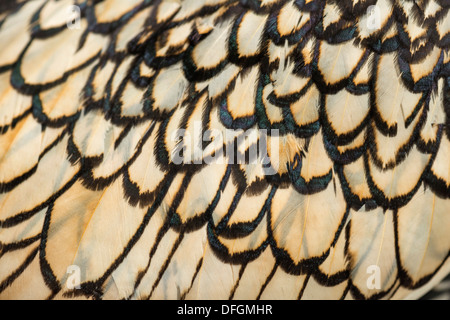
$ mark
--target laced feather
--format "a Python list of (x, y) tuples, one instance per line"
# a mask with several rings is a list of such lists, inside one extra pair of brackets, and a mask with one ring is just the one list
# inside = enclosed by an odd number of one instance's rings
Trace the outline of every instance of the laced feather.
[[(0, 6), (0, 181), (0, 299), (390, 299), (420, 298), (448, 274), (450, 241), (450, 157), (449, 6), (443, 1), (396, 1), (275, 0), (253, 1), (198, 0), (128, 1), (12, 1)], [(250, 164), (251, 147), (266, 142), (271, 175), (260, 162)], [(369, 286), (374, 265), (379, 271), (379, 287)], [(79, 268), (79, 287), (73, 287), (72, 266)], [(191, 159), (191, 163), (175, 163), (176, 155)], [(70, 6), (81, 14), (74, 22)], [(247, 132), (252, 129), (265, 129), (269, 134)], [(248, 157), (240, 163), (238, 152)], [(180, 129), (186, 134), (173, 136)]]

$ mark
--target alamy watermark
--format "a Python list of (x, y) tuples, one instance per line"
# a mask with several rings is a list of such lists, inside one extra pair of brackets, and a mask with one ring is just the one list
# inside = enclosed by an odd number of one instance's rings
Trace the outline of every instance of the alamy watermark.
[(81, 281), (81, 270), (79, 266), (75, 265), (70, 265), (67, 269), (67, 274), (69, 274), (69, 277), (67, 278), (66, 285), (67, 289), (72, 290), (76, 289), (80, 289)]
[(279, 164), (280, 142), (279, 129), (268, 130), (262, 129), (234, 130), (228, 129), (223, 130), (209, 129), (202, 132), (202, 121), (193, 122), (193, 132), (183, 129), (178, 129), (172, 132), (169, 139), (176, 145), (170, 152), (170, 159), (172, 163), (176, 165), (189, 164), (242, 164), (253, 165), (260, 164), (265, 175), (272, 175), (276, 174)]
[(366, 271), (369, 276), (368, 277), (366, 283), (368, 289), (373, 290), (380, 290), (381, 288), (381, 270), (379, 266), (375, 265), (370, 265), (367, 269)]
[(367, 20), (366, 25), (369, 30), (377, 30), (381, 29), (381, 12), (380, 8), (376, 5), (372, 5), (368, 7), (366, 12), (368, 16)]
[(72, 5), (68, 7), (67, 12), (67, 22), (66, 24), (68, 29), (72, 30), (75, 29), (80, 29), (81, 27), (81, 10), (79, 6), (76, 5)]

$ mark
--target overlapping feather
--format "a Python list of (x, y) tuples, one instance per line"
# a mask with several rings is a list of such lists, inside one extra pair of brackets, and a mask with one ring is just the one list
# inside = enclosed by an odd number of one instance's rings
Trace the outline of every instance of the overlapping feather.
[[(420, 297), (448, 273), (450, 241), (450, 67), (449, 39), (450, 7), (446, 1), (351, 1), (318, 0), (228, 1), (221, 0), (87, 1), (22, 1), (0, 13), (0, 193), (0, 298), (195, 299), (352, 299)], [(229, 146), (237, 142), (236, 151), (248, 154), (250, 146), (265, 138), (270, 164), (277, 170), (268, 176), (261, 163), (236, 163)], [(77, 5), (81, 14), (74, 29), (66, 27), (73, 17), (67, 14), (71, 5)], [(70, 287), (72, 265), (80, 269), (80, 287)], [(373, 265), (380, 271), (379, 287), (368, 285)], [(237, 139), (247, 129), (269, 130), (269, 136), (256, 134)], [(173, 157), (181, 148), (191, 163), (175, 163)], [(214, 131), (214, 141), (203, 138), (208, 131)], [(373, 7), (379, 18), (373, 29)], [(173, 137), (180, 128), (189, 135)], [(227, 129), (237, 134), (227, 137)], [(204, 162), (215, 155), (215, 162)], [(277, 140), (279, 149), (270, 144)]]

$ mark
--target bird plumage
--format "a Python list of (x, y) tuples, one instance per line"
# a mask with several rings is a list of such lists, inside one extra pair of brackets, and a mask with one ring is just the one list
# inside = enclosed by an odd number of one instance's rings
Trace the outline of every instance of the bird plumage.
[[(153, 0), (55, 1), (11, 1), (0, 7), (0, 258), (0, 299), (92, 298), (97, 299), (400, 299), (421, 297), (449, 273), (450, 234), (450, 4), (444, 0), (294, 0)], [(251, 162), (252, 146), (268, 149), (260, 161)], [(80, 285), (72, 285), (77, 274)]]

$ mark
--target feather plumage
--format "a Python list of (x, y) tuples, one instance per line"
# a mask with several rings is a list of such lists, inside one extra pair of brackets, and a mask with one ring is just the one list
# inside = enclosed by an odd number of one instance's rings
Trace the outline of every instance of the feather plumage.
[[(391, 299), (419, 298), (450, 272), (449, 250), (450, 208), (450, 60), (449, 45), (450, 7), (446, 1), (386, 1), (286, 0), (252, 1), (237, 0), (73, 1), (13, 1), (0, 12), (0, 190), (0, 298), (67, 299)], [(265, 164), (252, 158), (252, 147), (263, 147)], [(80, 269), (79, 286), (71, 287), (73, 265)], [(369, 286), (372, 270), (379, 270), (379, 286)]]

